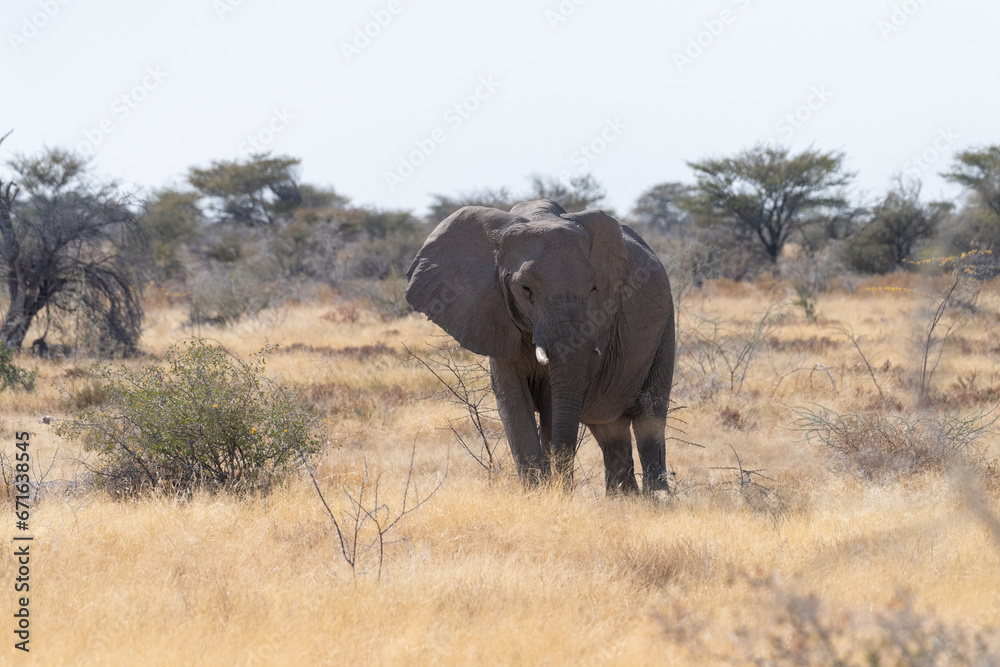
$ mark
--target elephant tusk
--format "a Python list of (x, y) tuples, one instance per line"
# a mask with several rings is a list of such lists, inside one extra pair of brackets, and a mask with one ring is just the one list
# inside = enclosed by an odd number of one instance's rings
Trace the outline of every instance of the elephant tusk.
[(596, 356), (601, 356), (602, 353), (601, 352), (600, 347), (595, 344), (594, 350), (593, 351)]
[(541, 365), (546, 365), (549, 363), (549, 359), (544, 349), (541, 345), (537, 345), (535, 350), (536, 354), (536, 358)]

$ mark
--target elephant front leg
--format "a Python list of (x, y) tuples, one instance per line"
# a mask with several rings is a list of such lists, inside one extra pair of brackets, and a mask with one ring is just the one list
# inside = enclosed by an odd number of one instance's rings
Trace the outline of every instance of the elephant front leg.
[(552, 461), (552, 407), (542, 405), (538, 407), (538, 439), (542, 446), (542, 456), (544, 456), (546, 461)]
[(629, 428), (629, 420), (623, 418), (609, 424), (592, 425), (588, 426), (602, 450), (604, 459), (606, 482), (606, 491), (608, 495), (625, 494), (637, 494), (639, 490), (635, 477), (632, 453), (632, 443)]
[(550, 473), (548, 460), (543, 456), (535, 415), (534, 403), (529, 391), (527, 380), (519, 376), (509, 363), (491, 358), (490, 366), (492, 387), (496, 398), (498, 410), (520, 478), (526, 486), (534, 486), (542, 479), (548, 477)]

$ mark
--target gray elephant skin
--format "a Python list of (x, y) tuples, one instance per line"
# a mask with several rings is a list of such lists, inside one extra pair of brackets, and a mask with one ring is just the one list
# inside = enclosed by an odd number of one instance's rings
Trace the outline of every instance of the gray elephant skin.
[(603, 451), (607, 493), (637, 493), (630, 428), (634, 432), (642, 470), (644, 491), (668, 490), (665, 460), (665, 428), (675, 357), (673, 304), (667, 274), (659, 260), (635, 231), (598, 209), (569, 214), (553, 201), (542, 200), (518, 204), (509, 211), (471, 206), (459, 210), (436, 226), (407, 270), (407, 301), (472, 352), (490, 357), (491, 380), (502, 422), (521, 479), (529, 485), (554, 477), (571, 484), (579, 424), (586, 424)]

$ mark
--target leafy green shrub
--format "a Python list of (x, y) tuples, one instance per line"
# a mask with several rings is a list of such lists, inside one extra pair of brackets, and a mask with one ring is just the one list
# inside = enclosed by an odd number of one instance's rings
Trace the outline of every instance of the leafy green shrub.
[(189, 490), (198, 487), (227, 490), (264, 490), (287, 474), (301, 455), (316, 454), (321, 448), (314, 417), (297, 404), (295, 393), (268, 380), (264, 375), (265, 355), (275, 348), (268, 345), (247, 362), (232, 357), (221, 347), (207, 345), (203, 339), (196, 339), (169, 349), (165, 356), (165, 366), (146, 365), (139, 368), (95, 366), (93, 372), (100, 379), (106, 398), (102, 404), (84, 407), (59, 429), (60, 434), (82, 438), (86, 450), (97, 451), (100, 462), (94, 472), (101, 485), (127, 495), (145, 489)]
[(816, 303), (814, 294), (805, 284), (798, 280), (794, 280), (792, 284), (798, 299), (792, 302), (793, 306), (801, 307), (806, 318), (814, 322), (817, 320), (816, 311)]
[(0, 341), (0, 391), (10, 388), (20, 388), (31, 392), (34, 388), (34, 382), (38, 373), (37, 368), (30, 371), (27, 371), (17, 366), (13, 362), (13, 351)]

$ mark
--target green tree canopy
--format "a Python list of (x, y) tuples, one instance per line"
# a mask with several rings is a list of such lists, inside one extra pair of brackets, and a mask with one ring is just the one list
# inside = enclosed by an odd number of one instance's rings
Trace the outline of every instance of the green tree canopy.
[(194, 168), (189, 169), (188, 181), (207, 202), (208, 214), (214, 221), (231, 222), (252, 226), (266, 225), (275, 222), (278, 217), (289, 214), (302, 203), (296, 171), (301, 159), (284, 156), (272, 157), (267, 153), (251, 155), (246, 161), (214, 161), (206, 169)]
[(688, 163), (698, 177), (692, 195), (684, 200), (684, 208), (696, 215), (700, 224), (728, 229), (738, 241), (757, 244), (770, 260), (775, 263), (784, 246), (794, 234), (813, 224), (821, 224), (840, 214), (848, 204), (839, 190), (850, 182), (855, 174), (843, 171), (843, 154), (839, 152), (826, 152), (810, 149), (793, 156), (786, 147), (757, 146), (734, 156)]
[(184, 192), (166, 188), (152, 193), (145, 203), (144, 210), (139, 220), (150, 241), (150, 248), (154, 262), (161, 277), (167, 279), (181, 277), (186, 269), (179, 251), (190, 242), (203, 225), (202, 213), (197, 205), (199, 197), (195, 192)]
[(873, 208), (870, 222), (849, 241), (846, 250), (848, 264), (855, 270), (870, 273), (886, 273), (902, 265), (904, 260), (912, 259), (912, 253), (917, 243), (934, 236), (941, 221), (949, 210), (949, 205), (937, 203), (925, 204), (920, 201), (920, 181), (905, 182), (899, 179), (889, 193)]
[(299, 185), (298, 188), (301, 201), (299, 207), (305, 209), (333, 208), (338, 209), (346, 207), (350, 202), (350, 198), (339, 194), (332, 188), (324, 188), (305, 183)]
[(960, 184), (974, 192), (985, 206), (992, 210), (996, 215), (1000, 216), (1000, 144), (979, 149), (966, 150), (957, 155), (951, 170), (942, 174), (946, 179)]

